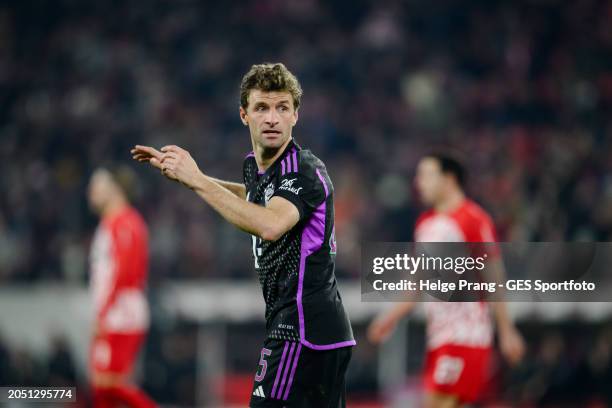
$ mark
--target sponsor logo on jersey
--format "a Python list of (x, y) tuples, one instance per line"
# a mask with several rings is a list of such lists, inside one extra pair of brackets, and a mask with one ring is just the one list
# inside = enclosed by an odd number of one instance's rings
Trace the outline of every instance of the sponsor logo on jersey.
[(297, 178), (292, 178), (294, 179), (286, 179), (282, 181), (279, 190), (286, 190), (291, 192), (295, 194), (299, 194), (302, 188), (303, 187), (295, 187), (292, 185), (296, 182)]

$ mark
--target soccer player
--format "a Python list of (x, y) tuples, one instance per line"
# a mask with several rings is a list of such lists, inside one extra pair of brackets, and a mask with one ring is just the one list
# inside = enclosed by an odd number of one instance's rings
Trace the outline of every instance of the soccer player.
[[(485, 385), (493, 338), (493, 325), (490, 314), (491, 307), (496, 320), (501, 350), (506, 359), (512, 364), (518, 363), (524, 353), (524, 341), (509, 317), (505, 303), (465, 302), (426, 302), (425, 306), (427, 329), (427, 353), (425, 361), (424, 383), (426, 391), (425, 406), (429, 408), (459, 407), (477, 400)], [(495, 242), (494, 226), (490, 217), (479, 205), (466, 197), (463, 190), (465, 172), (461, 163), (450, 155), (436, 153), (424, 157), (417, 166), (416, 186), (423, 202), (431, 208), (417, 219), (415, 231), (415, 242)], [(368, 337), (373, 344), (383, 342), (390, 336), (400, 319), (410, 313), (415, 306), (414, 302), (397, 303), (390, 311), (381, 313), (368, 327)], [(503, 273), (501, 259), (488, 259), (488, 268)]]
[(266, 305), (266, 335), (255, 376), (250, 407), (292, 407), (333, 408), (345, 406), (345, 375), (355, 341), (338, 289), (334, 271), (336, 248), (334, 228), (334, 189), (323, 162), (308, 150), (302, 149), (293, 139), (292, 130), (297, 122), (302, 91), (298, 80), (282, 63), (254, 65), (243, 78), (240, 89), (240, 119), (249, 129), (253, 151), (246, 155), (243, 165), (244, 184), (222, 181), (203, 174), (187, 151), (174, 145), (166, 146), (159, 151), (149, 146), (136, 146), (132, 151), (134, 159), (150, 163), (169, 178), (178, 181), (192, 190), (229, 222), (251, 235), (254, 263)]
[(148, 266), (148, 234), (144, 220), (128, 202), (127, 195), (130, 190), (131, 173), (125, 168), (120, 168), (116, 171), (100, 168), (93, 173), (89, 185), (88, 196), (91, 207), (101, 218), (92, 243), (90, 258), (91, 279), (90, 284), (95, 310), (94, 332), (90, 354), (90, 372), (93, 391), (93, 405), (97, 408), (118, 407), (124, 404), (136, 408), (157, 406), (146, 394), (131, 383), (129, 378), (136, 358), (146, 335), (149, 325), (149, 311), (144, 291), (146, 286)]

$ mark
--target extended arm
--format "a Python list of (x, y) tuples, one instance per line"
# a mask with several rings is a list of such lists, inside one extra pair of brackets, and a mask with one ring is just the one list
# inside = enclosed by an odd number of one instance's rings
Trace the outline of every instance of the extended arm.
[[(162, 170), (162, 162), (164, 154), (153, 147), (137, 145), (131, 151), (134, 159), (140, 162), (147, 162), (157, 169)], [(234, 182), (226, 181), (211, 177), (209, 177), (210, 180), (225, 188), (241, 199), (246, 199), (246, 189), (243, 184)]]
[(246, 201), (246, 189), (244, 184), (221, 180), (213, 177), (208, 177), (209, 180), (214, 182), (228, 190), (241, 199)]
[(181, 183), (195, 192), (225, 219), (240, 229), (269, 241), (275, 241), (296, 224), (299, 220), (299, 213), (296, 207), (287, 200), (280, 197), (273, 197), (266, 207), (260, 206), (246, 201), (227, 188), (201, 172), (194, 160), (187, 151), (176, 146), (172, 145), (161, 148), (160, 157), (153, 148), (146, 146), (136, 146), (132, 149), (133, 159), (143, 162), (147, 161), (155, 167), (160, 169), (165, 176)]
[(279, 197), (273, 197), (266, 207), (254, 204), (238, 198), (223, 187), (214, 182), (208, 177), (200, 173), (200, 176), (195, 178), (190, 188), (230, 223), (247, 232), (260, 237), (267, 241), (274, 241), (278, 239), (298, 222), (299, 216), (297, 208), (287, 200)]

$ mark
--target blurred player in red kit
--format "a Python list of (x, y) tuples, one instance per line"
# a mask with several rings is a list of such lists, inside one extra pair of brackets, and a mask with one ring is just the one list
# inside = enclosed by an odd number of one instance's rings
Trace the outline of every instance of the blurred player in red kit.
[(101, 218), (92, 243), (90, 258), (90, 288), (94, 303), (95, 315), (92, 344), (90, 352), (90, 373), (93, 392), (93, 407), (100, 408), (126, 406), (135, 407), (156, 407), (155, 403), (142, 391), (129, 382), (136, 357), (145, 339), (149, 324), (149, 312), (145, 292), (148, 269), (148, 234), (146, 225), (142, 217), (129, 203), (127, 196), (130, 189), (131, 172), (126, 168), (121, 168), (116, 171), (100, 168), (93, 173), (89, 185), (88, 196), (91, 207)]
[[(492, 311), (496, 321), (501, 351), (510, 364), (516, 364), (524, 354), (524, 341), (509, 316), (504, 302), (424, 302), (427, 327), (427, 352), (424, 371), (424, 383), (426, 391), (425, 407), (432, 408), (460, 407), (465, 404), (477, 401), (487, 381), (487, 370), (493, 342), (493, 323), (491, 317)], [(424, 157), (417, 166), (416, 186), (424, 204), (431, 207), (419, 217), (416, 223), (414, 238), (416, 242), (495, 242), (494, 226), (490, 217), (479, 205), (466, 197), (463, 190), (465, 172), (461, 163), (450, 155), (436, 153)], [(398, 303), (390, 310), (379, 315), (371, 324), (368, 330), (368, 336), (371, 342), (378, 343), (385, 341), (393, 331), (398, 321), (414, 308), (415, 302)], [(503, 265), (499, 256), (488, 259), (488, 268), (496, 271), (499, 276), (503, 275)]]

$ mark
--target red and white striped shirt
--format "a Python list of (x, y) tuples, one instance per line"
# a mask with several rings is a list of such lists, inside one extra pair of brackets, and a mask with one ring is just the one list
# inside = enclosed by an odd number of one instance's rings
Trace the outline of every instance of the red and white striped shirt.
[[(493, 329), (489, 306), (483, 302), (426, 302), (425, 309), (427, 324), (427, 348), (432, 349), (448, 344), (475, 347), (490, 347), (493, 339)], [(494, 227), (490, 216), (477, 204), (467, 198), (457, 209), (448, 213), (441, 213), (434, 210), (428, 210), (417, 219), (415, 230), (415, 241), (420, 242), (496, 242)]]

